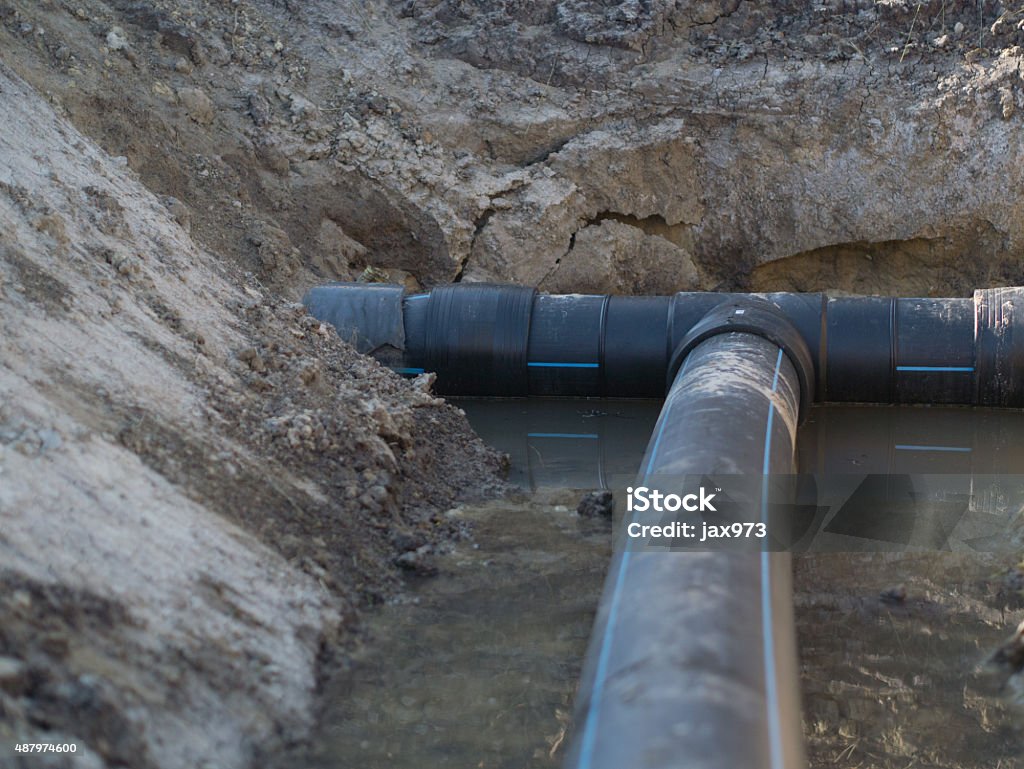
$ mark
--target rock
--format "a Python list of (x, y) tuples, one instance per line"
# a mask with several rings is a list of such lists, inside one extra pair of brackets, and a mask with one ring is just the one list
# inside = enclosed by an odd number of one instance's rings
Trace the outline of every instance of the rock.
[(1024, 668), (1024, 622), (1021, 622), (1013, 634), (1006, 642), (993, 652), (988, 660), (988, 664), (994, 667), (1001, 668), (1009, 675), (1019, 674)]
[(213, 122), (215, 115), (215, 107), (209, 96), (202, 90), (198, 88), (184, 88), (178, 90), (178, 96), (192, 120), (202, 125), (208, 125)]
[(369, 497), (383, 506), (390, 499), (390, 493), (386, 487), (381, 485), (373, 485), (368, 489), (367, 493)]
[(419, 293), (424, 289), (413, 273), (399, 268), (392, 267), (388, 267), (387, 271), (389, 278), (389, 282), (404, 286), (409, 293)]
[[(197, 39), (192, 39), (188, 49), (190, 59), (196, 67), (202, 67), (206, 65), (208, 61), (207, 53), (201, 41)], [(216, 46), (214, 48), (216, 52)]]
[(580, 516), (590, 518), (599, 517), (612, 518), (614, 511), (614, 503), (613, 492), (606, 490), (588, 492), (580, 500), (577, 506), (577, 512)]
[(427, 544), (425, 538), (421, 533), (413, 531), (397, 531), (392, 534), (391, 540), (394, 547), (400, 554), (413, 551)]
[(255, 347), (248, 347), (238, 352), (236, 357), (241, 361), (247, 364), (249, 369), (257, 373), (266, 373), (267, 367), (262, 357)]
[(302, 384), (308, 387), (317, 387), (322, 384), (322, 373), (319, 364), (314, 361), (306, 361), (299, 366), (299, 377)]
[(839, 720), (841, 716), (841, 710), (839, 705), (833, 697), (825, 695), (817, 695), (806, 697), (806, 708), (808, 713), (818, 720), (828, 723), (833, 723)]
[(293, 122), (297, 124), (310, 122), (318, 118), (320, 113), (318, 107), (308, 99), (300, 95), (292, 93), (290, 99), (289, 111)]
[(249, 241), (256, 246), (262, 269), (272, 277), (286, 277), (293, 274), (302, 264), (302, 255), (292, 244), (288, 234), (281, 228), (270, 222), (262, 221), (254, 224), (249, 231)]
[(131, 279), (139, 276), (142, 271), (142, 267), (141, 260), (135, 255), (119, 251), (110, 251), (108, 254), (108, 261), (120, 276)]
[(267, 143), (259, 143), (256, 148), (256, 154), (261, 163), (268, 169), (280, 177), (287, 177), (291, 169), (290, 162), (287, 155), (278, 147), (273, 144)]
[(172, 102), (177, 98), (174, 92), (170, 87), (163, 83), (158, 81), (159, 82), (154, 83), (152, 89), (154, 94), (155, 94), (165, 101)]
[(0, 689), (13, 696), (20, 696), (27, 683), (27, 667), (21, 660), (7, 656), (0, 656)]
[(368, 493), (363, 493), (358, 499), (359, 505), (373, 516), (382, 512), (383, 508), (380, 502)]
[(105, 40), (107, 47), (113, 51), (123, 51), (129, 47), (129, 43), (124, 31), (121, 27), (115, 25), (107, 34)]
[(429, 546), (422, 546), (413, 551), (403, 553), (395, 559), (395, 563), (401, 568), (418, 576), (427, 577), (438, 575), (439, 570), (434, 558), (429, 551)]
[(60, 434), (55, 430), (48, 428), (43, 428), (36, 431), (41, 443), (41, 451), (46, 452), (60, 448), (63, 444), (63, 440)]
[(372, 265), (367, 265), (359, 275), (356, 281), (367, 283), (391, 283), (391, 278), (389, 272), (385, 269)]
[(363, 262), (368, 250), (360, 243), (347, 235), (338, 224), (327, 217), (321, 221), (316, 240), (317, 250), (312, 258), (312, 264), (328, 277), (333, 278), (348, 277), (351, 273), (350, 265)]
[(61, 216), (55, 213), (47, 213), (36, 219), (33, 223), (34, 227), (39, 231), (45, 233), (54, 239), (60, 251), (64, 251), (70, 242), (64, 220)]
[(897, 604), (902, 604), (906, 601), (907, 595), (907, 591), (905, 585), (901, 584), (886, 589), (881, 592), (878, 599), (884, 603)]
[(1002, 116), (1004, 120), (1010, 119), (1015, 112), (1016, 104), (1013, 90), (1008, 87), (999, 88), (999, 102)]
[(248, 102), (249, 114), (255, 125), (260, 127), (268, 125), (271, 120), (272, 113), (269, 101), (261, 93), (251, 93), (248, 98)]
[(540, 287), (555, 292), (582, 292), (620, 294), (666, 294), (698, 288), (701, 283), (690, 253), (658, 234), (649, 234), (642, 226), (609, 219), (585, 227), (577, 232), (572, 248)]

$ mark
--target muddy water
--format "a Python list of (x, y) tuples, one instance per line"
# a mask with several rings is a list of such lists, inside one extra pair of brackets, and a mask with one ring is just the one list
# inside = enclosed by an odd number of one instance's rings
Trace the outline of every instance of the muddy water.
[[(1007, 769), (1024, 765), (1024, 713), (1012, 703), (1016, 681), (999, 691), (1005, 678), (984, 668), (986, 659), (1007, 637), (1024, 613), (1012, 609), (1020, 603), (997, 595), (1005, 559), (995, 555), (948, 553), (906, 554), (862, 553), (806, 555), (795, 560), (795, 595), (808, 747), (813, 767), (923, 767)], [(903, 585), (907, 595), (902, 601), (880, 600), (880, 593)]]
[[(1024, 552), (1019, 522), (1024, 483), (1008, 474), (1024, 466), (1024, 416), (955, 409), (839, 408), (816, 410), (799, 438), (801, 467), (822, 482), (862, 490), (865, 478), (900, 478), (899, 491), (925, 511), (925, 526), (919, 514), (902, 552), (884, 552), (893, 546), (833, 526), (856, 493), (846, 491), (825, 517), (809, 551), (795, 557), (795, 600), (809, 758), (812, 767), (911, 769), (917, 767), (1008, 769), (1024, 765), (1024, 710), (1014, 702), (1024, 685), (984, 663), (1024, 616), (1024, 572), (1012, 571)], [(612, 523), (576, 516), (577, 489), (598, 488), (635, 473), (658, 412), (658, 403), (468, 401), (461, 403), (480, 435), (512, 457), (511, 477), (524, 489), (523, 499), (452, 511), (474, 534), (439, 559), (439, 576), (412, 583), (404, 601), (378, 610), (349, 669), (329, 685), (310, 767), (559, 767), (574, 692), (609, 556)]]
[[(1017, 412), (989, 412), (959, 408), (834, 407), (814, 410), (798, 439), (801, 472), (818, 474), (819, 502), (830, 507), (811, 551), (794, 557), (794, 597), (809, 759), (812, 767), (909, 769), (919, 767), (1007, 769), (1024, 765), (1024, 710), (1014, 703), (1019, 682), (985, 663), (1024, 617), (1019, 589), (1023, 575), (1012, 570), (1024, 553), (1020, 524), (1024, 454), (1024, 415)], [(860, 494), (860, 503), (852, 505), (857, 516), (890, 520), (904, 515), (907, 525), (886, 527), (902, 536), (851, 537), (847, 511)]]
[(610, 521), (579, 518), (575, 513), (576, 494), (548, 492), (518, 503), (504, 502), (449, 513), (472, 525), (473, 537), (440, 559), (440, 575), (414, 585), (406, 602), (381, 609), (366, 629), (369, 641), (347, 672), (329, 686), (322, 730), (311, 766), (403, 769), (558, 767), (572, 700), (610, 552)]

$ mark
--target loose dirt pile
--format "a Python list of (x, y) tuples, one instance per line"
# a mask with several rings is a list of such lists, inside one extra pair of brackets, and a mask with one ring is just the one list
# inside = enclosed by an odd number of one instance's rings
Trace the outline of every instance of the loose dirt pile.
[(351, 637), (357, 611), (396, 592), (402, 570), (429, 571), (431, 553), (460, 532), (442, 514), (454, 499), (495, 493), (499, 460), (475, 438), (457, 411), (429, 394), (425, 378), (410, 384), (355, 353), (299, 306), (274, 297), (253, 280), (243, 284), (174, 221), (174, 210), (143, 187), (133, 173), (58, 117), (34, 91), (0, 64), (0, 109), (7, 122), (0, 136), (0, 541), (0, 766), (15, 762), (14, 744), (77, 742), (76, 766), (245, 767), (301, 736), (308, 726), (321, 651)]

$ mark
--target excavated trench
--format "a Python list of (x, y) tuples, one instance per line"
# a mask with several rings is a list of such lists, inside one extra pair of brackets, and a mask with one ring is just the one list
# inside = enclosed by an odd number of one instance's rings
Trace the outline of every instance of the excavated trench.
[[(538, 434), (510, 447), (512, 477), (535, 480), (519, 502), (444, 513), (454, 497), (487, 485), (495, 459), (472, 441), (458, 415), (321, 334), (288, 302), (325, 280), (389, 280), (419, 290), (452, 281), (508, 281), (556, 292), (795, 291), (965, 297), (976, 287), (1024, 284), (1022, 12), (1011, 4), (969, 0), (602, 2), (563, 0), (493, 4), (438, 0), (256, 0), (229, 4), (213, 0), (0, 0), (1, 97), (14, 120), (0, 138), (0, 296), (13, 396), (0, 403), (0, 460), (28, 469), (5, 476), (13, 494), (85, 489), (82, 510), (120, 511), (109, 553), (136, 537), (130, 579), (94, 550), (52, 565), (45, 552), (63, 508), (24, 503), (4, 534), (34, 580), (58, 574), (53, 589), (17, 577), (1, 600), (3, 655), (34, 649), (31, 680), (2, 680), (3, 730), (73, 729), (83, 709), (97, 763), (246, 766), (280, 752), (322, 712), (312, 754), (325, 765), (557, 765), (564, 751), (568, 714), (610, 544), (611, 525), (574, 514), (578, 490), (598, 488), (642, 453), (643, 445), (578, 439), (587, 460), (559, 455), (560, 435), (604, 434), (594, 421), (645, 421), (622, 406), (590, 402), (517, 415)], [(981, 553), (801, 554), (795, 567), (807, 742), (812, 766), (1010, 766), (1020, 757), (1013, 679), (1003, 692), (975, 667), (1011, 630), (1020, 608), (1015, 535)], [(161, 519), (186, 506), (200, 526), (238, 526), (226, 559), (194, 543), (205, 621), (194, 639), (160, 623), (189, 602), (147, 589), (154, 539), (116, 487), (143, 478), (171, 499)], [(134, 689), (109, 683), (138, 659), (134, 622), (156, 622), (160, 676)], [(1011, 518), (1011, 490), (946, 490)], [(96, 599), (114, 583), (137, 586), (122, 598), (138, 617)], [(302, 654), (263, 656), (262, 637), (294, 639)], [(138, 739), (113, 740), (107, 712), (133, 719)], [(99, 486), (86, 456), (127, 476)], [(192, 589), (180, 562), (168, 556), (171, 589)], [(278, 567), (293, 580), (296, 601), (283, 602)], [(255, 551), (252, 573), (222, 574)], [(287, 623), (263, 621), (278, 598)], [(235, 697), (238, 680), (260, 696)], [(464, 406), (483, 435), (488, 421)], [(327, 678), (352, 653), (352, 668)], [(161, 705), (145, 692), (175, 693)]]

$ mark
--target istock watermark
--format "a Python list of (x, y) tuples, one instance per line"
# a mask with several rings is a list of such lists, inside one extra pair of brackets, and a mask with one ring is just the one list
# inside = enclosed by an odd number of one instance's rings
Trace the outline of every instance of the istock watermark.
[[(610, 479), (623, 520), (622, 545), (634, 552), (734, 551), (847, 552), (916, 552), (939, 551), (996, 553), (1019, 558), (1024, 504), (1024, 474), (976, 473), (881, 473), (851, 472), (790, 475), (666, 473), (638, 478), (634, 475)], [(926, 461), (908, 448), (899, 459), (905, 464)], [(934, 466), (939, 460), (929, 456), (926, 460)]]
[(717, 486), (702, 485), (691, 493), (667, 493), (650, 486), (627, 487), (626, 509), (631, 519), (625, 529), (630, 540), (657, 547), (656, 542), (665, 543), (669, 541), (684, 548), (702, 545), (718, 549), (729, 545), (712, 545), (712, 541), (729, 540), (761, 541), (768, 536), (767, 524), (757, 520), (737, 520), (735, 516), (744, 514), (746, 508)]
[(656, 489), (651, 489), (645, 486), (627, 488), (627, 512), (677, 512), (681, 510), (689, 512), (718, 512), (712, 502), (717, 493), (708, 493), (703, 486), (699, 488), (699, 492), (682, 495), (672, 494), (666, 494)]

